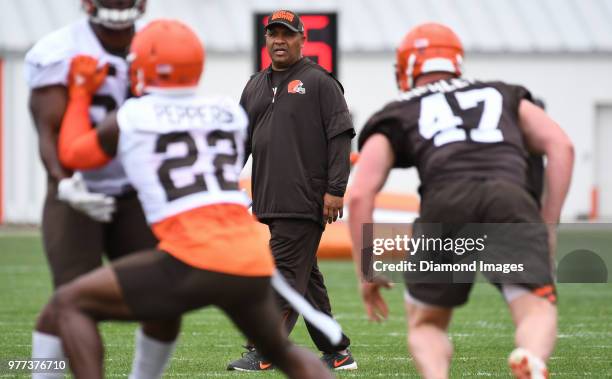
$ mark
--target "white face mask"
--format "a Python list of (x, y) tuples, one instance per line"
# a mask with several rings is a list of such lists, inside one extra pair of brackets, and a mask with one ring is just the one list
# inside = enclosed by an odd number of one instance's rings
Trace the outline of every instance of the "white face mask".
[(92, 22), (99, 24), (110, 29), (117, 30), (124, 29), (132, 26), (137, 19), (142, 16), (141, 6), (142, 0), (136, 0), (134, 4), (131, 8), (123, 9), (115, 9), (102, 7), (98, 0), (93, 0), (93, 2), (96, 7), (96, 11), (90, 18)]

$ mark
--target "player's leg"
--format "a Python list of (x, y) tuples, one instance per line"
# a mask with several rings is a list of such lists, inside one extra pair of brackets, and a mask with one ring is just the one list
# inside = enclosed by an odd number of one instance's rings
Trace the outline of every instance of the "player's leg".
[[(110, 259), (115, 259), (132, 253), (149, 249), (154, 249), (157, 244), (157, 240), (146, 222), (142, 208), (135, 192), (131, 192), (116, 199), (117, 209), (113, 217), (113, 222), (107, 225), (106, 236), (105, 240), (107, 253)], [(161, 375), (168, 363), (175, 346), (180, 324), (180, 319), (174, 320), (149, 321), (141, 323), (141, 327), (135, 333), (135, 348), (131, 371), (129, 379), (153, 378)]]
[(509, 362), (516, 377), (545, 378), (548, 374), (546, 363), (554, 349), (557, 333), (557, 309), (554, 303), (554, 292), (552, 286), (544, 286), (534, 291), (515, 285), (504, 285), (502, 291), (507, 301), (516, 327), (515, 336), (515, 344), (516, 348), (510, 355)]
[(76, 378), (103, 378), (103, 344), (97, 326), (97, 321), (110, 318), (123, 319), (129, 319), (131, 314), (129, 309), (123, 300), (121, 289), (115, 273), (111, 267), (107, 266), (95, 270), (58, 289), (53, 297), (51, 305), (56, 313), (56, 323), (59, 334), (72, 371)]
[(424, 378), (448, 378), (453, 349), (447, 334), (447, 330), (451, 319), (453, 308), (467, 302), (472, 283), (410, 283), (405, 293), (405, 304), (408, 327), (408, 345), (418, 370)]
[[(73, 209), (67, 204), (57, 199), (56, 183), (50, 182), (43, 210), (42, 225), (42, 232), (44, 248), (51, 273), (54, 289), (66, 283), (82, 274), (90, 271), (100, 266), (102, 262), (102, 252), (103, 248), (102, 239), (102, 225), (83, 214)], [(57, 335), (54, 326), (54, 315), (51, 307), (45, 306), (38, 317), (32, 339), (32, 358), (61, 359), (65, 358), (60, 339)], [(33, 379), (39, 379), (63, 377), (62, 373), (33, 373)]]
[(548, 300), (532, 293), (528, 293), (516, 299), (509, 304), (514, 322), (516, 326), (515, 339), (516, 346), (525, 348), (530, 351), (538, 357), (545, 361), (550, 357), (554, 348), (557, 332), (557, 309), (555, 305)]
[(131, 371), (129, 375), (129, 379), (161, 378), (168, 365), (175, 348), (181, 324), (181, 318), (166, 320), (141, 322), (141, 327), (136, 330), (135, 337), (135, 345)]
[[(447, 331), (452, 315), (453, 308), (467, 302), (472, 283), (454, 283), (454, 273), (408, 272), (404, 275), (408, 287), (405, 293), (405, 306), (408, 326), (407, 342), (417, 369), (424, 378), (448, 378), (453, 351), (453, 346), (447, 335)], [(450, 182), (445, 185), (431, 188), (422, 203), (420, 219), (414, 223), (414, 235), (439, 238), (442, 230), (444, 237), (457, 237), (461, 229), (460, 225), (475, 218), (475, 205), (479, 201), (475, 194), (478, 186), (468, 182)], [(438, 263), (455, 263), (455, 257), (436, 251), (423, 249), (412, 256), (412, 261), (418, 264), (422, 260), (432, 260)], [(471, 278), (462, 278), (469, 282)]]
[[(487, 222), (506, 223), (512, 224), (498, 224), (497, 228), (503, 228), (500, 234), (492, 239), (492, 233), (488, 233), (489, 237), (489, 244), (499, 239), (502, 243), (490, 249), (492, 254), (486, 254), (487, 259), (524, 264), (524, 271), (512, 273), (497, 281), (503, 283), (501, 290), (509, 306), (516, 327), (515, 336), (516, 350), (511, 353), (509, 360), (512, 369), (519, 378), (524, 375), (520, 372), (523, 368), (530, 371), (531, 378), (542, 378), (548, 375), (545, 363), (554, 349), (557, 332), (557, 312), (555, 304), (556, 297), (549, 251), (547, 227), (543, 223), (536, 201), (524, 188), (501, 181), (486, 182), (486, 191), (489, 195), (483, 203), (487, 210)], [(512, 364), (518, 362), (527, 364), (518, 364), (518, 372)], [(512, 283), (527, 283), (520, 286)], [(513, 236), (509, 241), (507, 236)]]
[(43, 245), (51, 271), (54, 289), (69, 282), (77, 277), (98, 267), (102, 264), (102, 256), (104, 248), (103, 239), (103, 224), (74, 209), (64, 202), (57, 199), (57, 193), (54, 184), (50, 183), (45, 201), (42, 218), (42, 229)]
[(249, 340), (254, 342), (259, 352), (272, 364), (280, 369), (291, 378), (332, 378), (331, 374), (324, 365), (312, 352), (294, 345), (288, 339), (282, 323), (282, 317), (276, 304), (270, 283), (268, 278), (246, 278), (226, 276), (224, 288), (228, 291), (219, 305), (231, 318), (237, 326), (246, 336)]
[[(185, 311), (206, 304), (207, 298), (194, 304), (185, 304), (180, 294), (186, 287), (180, 284), (190, 281), (187, 274), (192, 269), (165, 253), (157, 251), (144, 251), (113, 261), (112, 265), (103, 267), (81, 277), (58, 290), (54, 298), (53, 305), (59, 333), (70, 361), (71, 368), (77, 377), (97, 378), (102, 374), (102, 344), (97, 332), (96, 323), (103, 320), (140, 320), (144, 319), (167, 320), (175, 320)], [(176, 334), (176, 329), (159, 332), (168, 335)], [(160, 373), (149, 378), (160, 378)]]
[(211, 304), (218, 305), (230, 315), (245, 332), (246, 336), (251, 339), (283, 369), (293, 377), (326, 378), (326, 372), (322, 363), (312, 354), (290, 347), (282, 325), (280, 313), (274, 301), (269, 277), (252, 278), (220, 273), (193, 267), (168, 254), (157, 251), (128, 256), (112, 263), (114, 267), (125, 301), (132, 313), (132, 317), (139, 319), (149, 318), (164, 319), (172, 318), (179, 314)]
[(407, 300), (405, 304), (407, 317), (408, 331), (407, 341), (409, 349), (415, 362), (416, 367), (423, 377), (427, 379), (432, 378), (438, 379), (443, 378), (447, 379), (453, 350), (452, 345), (448, 338), (447, 330), (452, 314), (452, 308), (442, 308)]

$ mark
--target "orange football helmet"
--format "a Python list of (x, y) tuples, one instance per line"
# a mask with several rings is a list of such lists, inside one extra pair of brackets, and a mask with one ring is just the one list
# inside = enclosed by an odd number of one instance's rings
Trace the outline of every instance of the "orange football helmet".
[(434, 72), (448, 72), (460, 76), (462, 71), (462, 64), (464, 53), (462, 44), (458, 37), (451, 29), (444, 25), (436, 23), (425, 23), (415, 27), (406, 35), (397, 49), (396, 78), (399, 89), (403, 91), (409, 91), (414, 85), (415, 79), (422, 74)]
[(205, 53), (204, 46), (198, 37), (188, 26), (177, 20), (161, 19), (150, 23), (135, 35), (132, 42), (128, 59), (130, 66), (130, 78), (133, 95), (139, 96), (148, 90), (161, 89), (171, 90), (197, 86), (204, 67)]

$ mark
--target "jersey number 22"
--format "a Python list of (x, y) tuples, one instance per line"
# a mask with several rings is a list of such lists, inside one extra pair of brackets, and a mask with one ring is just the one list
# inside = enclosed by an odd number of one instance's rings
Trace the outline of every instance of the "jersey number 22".
[[(162, 135), (156, 140), (155, 153), (166, 153), (170, 145), (180, 143), (186, 147), (186, 155), (179, 157), (174, 157), (165, 159), (157, 170), (160, 182), (165, 192), (168, 201), (172, 201), (192, 194), (209, 190), (204, 173), (198, 173), (194, 174), (193, 180), (190, 184), (179, 186), (176, 185), (171, 176), (171, 171), (183, 168), (187, 168), (193, 166), (198, 159), (199, 154), (195, 139), (189, 132), (175, 132)], [(222, 153), (216, 152), (212, 161), (214, 169), (214, 175), (218, 184), (219, 189), (225, 191), (238, 189), (238, 182), (226, 179), (224, 173), (226, 165), (235, 165), (238, 159), (236, 138), (235, 133), (217, 130), (207, 134), (205, 141), (208, 147), (217, 150), (219, 142), (224, 140), (231, 145), (231, 153)]]

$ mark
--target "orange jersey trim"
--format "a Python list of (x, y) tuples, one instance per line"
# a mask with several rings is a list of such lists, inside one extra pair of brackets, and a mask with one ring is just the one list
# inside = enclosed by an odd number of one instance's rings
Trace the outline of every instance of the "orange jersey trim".
[(256, 221), (244, 206), (232, 204), (217, 204), (197, 208), (177, 214), (152, 225), (152, 229), (160, 242), (158, 246), (160, 250), (167, 252), (185, 263), (197, 268), (239, 276), (271, 276), (274, 269), (274, 261), (268, 246), (269, 241), (266, 227)]
[(58, 150), (60, 162), (66, 167), (72, 169), (91, 169), (100, 167), (108, 163), (112, 158), (107, 155), (103, 150), (99, 142), (97, 131), (93, 129), (89, 116), (90, 98), (83, 96), (81, 97), (71, 98), (63, 118), (58, 140)]

